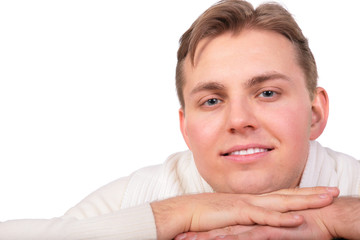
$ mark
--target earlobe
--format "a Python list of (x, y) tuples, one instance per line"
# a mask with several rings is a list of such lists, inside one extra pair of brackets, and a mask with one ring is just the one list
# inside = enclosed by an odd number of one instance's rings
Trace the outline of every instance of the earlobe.
[(327, 93), (324, 88), (318, 87), (315, 94), (314, 99), (312, 103), (312, 114), (310, 136), (310, 140), (314, 140), (318, 138), (322, 133), (324, 130), (327, 123), (328, 116), (329, 112), (329, 101)]
[(191, 150), (190, 147), (188, 140), (188, 137), (186, 127), (185, 117), (185, 113), (183, 108), (180, 108), (179, 111), (179, 115), (180, 129), (183, 137), (185, 141), (185, 142), (190, 150)]

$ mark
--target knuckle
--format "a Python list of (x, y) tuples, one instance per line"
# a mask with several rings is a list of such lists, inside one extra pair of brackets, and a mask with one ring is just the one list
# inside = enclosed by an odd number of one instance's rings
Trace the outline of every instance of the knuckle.
[(291, 196), (287, 195), (278, 195), (279, 198), (282, 203), (283, 204), (289, 203), (287, 202), (292, 199)]

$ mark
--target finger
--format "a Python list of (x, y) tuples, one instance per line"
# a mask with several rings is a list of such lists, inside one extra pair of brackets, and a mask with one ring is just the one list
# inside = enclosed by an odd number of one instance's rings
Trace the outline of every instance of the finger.
[(306, 224), (299, 227), (295, 227), (291, 228), (287, 227), (285, 228), (281, 227), (261, 226), (257, 226), (250, 230), (239, 234), (223, 236), (219, 236), (214, 239), (240, 240), (244, 239), (249, 240), (255, 240), (253, 239), (259, 240), (263, 239), (270, 240), (279, 240), (290, 239), (294, 240), (311, 239), (330, 239), (333, 237), (327, 232), (325, 232), (318, 228), (319, 226), (312, 228)]
[(238, 234), (234, 235), (224, 235), (218, 236), (215, 238), (213, 239), (218, 240), (260, 240), (264, 239), (268, 240), (275, 239), (280, 240), (280, 237), (276, 238), (272, 238), (268, 233), (266, 230), (265, 226), (264, 228), (260, 228), (260, 232), (258, 229), (252, 230)]
[(297, 188), (287, 189), (283, 189), (269, 193), (263, 194), (264, 195), (280, 194), (289, 195), (309, 195), (318, 194), (329, 193), (333, 195), (331, 196), (337, 197), (339, 194), (339, 189), (336, 187), (327, 187), (317, 186), (319, 187), (315, 187)]
[(247, 204), (243, 202), (241, 207), (237, 208), (233, 207), (227, 211), (207, 212), (199, 214), (191, 219), (191, 223), (194, 223), (188, 227), (188, 231), (196, 232), (205, 231), (209, 231), (214, 229), (223, 228), (228, 226), (241, 225), (266, 225), (278, 227), (293, 227), (301, 225), (305, 219), (303, 217), (297, 214), (293, 213), (282, 213), (253, 205)]
[(251, 197), (249, 201), (251, 204), (275, 211), (284, 212), (302, 210), (308, 209), (319, 208), (327, 206), (333, 202), (333, 195), (330, 193), (320, 193), (322, 194), (302, 195), (289, 195), (277, 194), (258, 196)]
[(202, 240), (207, 240), (212, 239), (218, 236), (225, 235), (236, 235), (250, 230), (257, 226), (254, 225), (250, 226), (238, 225), (234, 225), (236, 226), (229, 226), (224, 228), (216, 229), (205, 232), (189, 232), (180, 234), (174, 238), (176, 239), (174, 240), (189, 240), (193, 239)]
[[(249, 205), (248, 207), (243, 209), (239, 214), (239, 220), (242, 221), (236, 224), (243, 225), (252, 225), (256, 224), (261, 225), (265, 225), (277, 227), (293, 227), (301, 225), (303, 223), (304, 219), (302, 216), (291, 212), (287, 213), (282, 213), (264, 208), (256, 206)], [(245, 224), (244, 222), (245, 219)]]
[(217, 229), (209, 231), (207, 237), (208, 235), (208, 239), (211, 238), (222, 235), (234, 235), (242, 233), (250, 230), (257, 226), (255, 225), (246, 226), (244, 225), (235, 225), (233, 226), (229, 226), (221, 229)]
[(188, 232), (186, 233), (182, 233), (178, 235), (173, 239), (176, 240), (187, 240), (198, 239), (196, 240), (207, 239), (203, 237), (206, 237), (205, 233), (199, 232), (200, 233), (194, 232)]
[(219, 236), (214, 239), (221, 240), (219, 239), (234, 240), (260, 240), (264, 239), (269, 240), (279, 240), (290, 239), (294, 240), (311, 239), (330, 239), (332, 236), (327, 236), (315, 233), (315, 234), (311, 231), (307, 232), (298, 228), (280, 228), (265, 226), (257, 226), (257, 227), (245, 232), (239, 234), (233, 235)]
[[(213, 239), (218, 240), (222, 240), (220, 239), (229, 240), (263, 240), (261, 239), (268, 240), (272, 240), (277, 239), (275, 240), (288, 239), (297, 239), (293, 234), (292, 238), (284, 238), (283, 233), (280, 231), (284, 231), (284, 229), (278, 228), (273, 228), (265, 226), (259, 226), (253, 229), (239, 234), (233, 235), (220, 235)], [(299, 235), (298, 232), (297, 235)]]

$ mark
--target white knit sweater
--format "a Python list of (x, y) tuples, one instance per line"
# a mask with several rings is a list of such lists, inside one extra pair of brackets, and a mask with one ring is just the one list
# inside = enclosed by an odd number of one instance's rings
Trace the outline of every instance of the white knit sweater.
[[(194, 163), (191, 152), (187, 151), (171, 155), (164, 164), (141, 169), (127, 177), (119, 179), (101, 188), (90, 195), (77, 205), (69, 210), (63, 217), (45, 220), (14, 220), (0, 223), (0, 240), (59, 239), (84, 239), (88, 240), (93, 239), (105, 240), (116, 239), (156, 239), (156, 228), (151, 208), (149, 202), (179, 195), (194, 193), (212, 192), (212, 188), (205, 182), (199, 174)], [(300, 187), (321, 186), (338, 186), (342, 195), (360, 196), (360, 162), (347, 155), (335, 152), (322, 146), (316, 142), (311, 142), (308, 161), (301, 180)]]

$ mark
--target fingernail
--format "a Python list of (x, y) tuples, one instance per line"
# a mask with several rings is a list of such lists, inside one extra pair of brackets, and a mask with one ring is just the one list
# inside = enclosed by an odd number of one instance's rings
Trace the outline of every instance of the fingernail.
[(217, 237), (220, 238), (222, 239), (226, 237), (226, 235), (221, 235)]
[(197, 239), (197, 235), (192, 236), (194, 237), (189, 238), (189, 240), (196, 240)]
[(176, 240), (180, 240), (185, 239), (187, 235), (185, 234), (187, 233), (183, 233), (179, 235), (176, 237)]
[(299, 215), (293, 215), (293, 218), (298, 220), (299, 219), (302, 217)]
[(319, 197), (323, 199), (327, 198), (330, 196), (327, 194), (319, 194)]
[(338, 191), (338, 188), (336, 187), (328, 187), (326, 188), (328, 192), (330, 192), (334, 193)]

